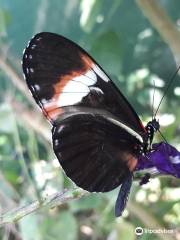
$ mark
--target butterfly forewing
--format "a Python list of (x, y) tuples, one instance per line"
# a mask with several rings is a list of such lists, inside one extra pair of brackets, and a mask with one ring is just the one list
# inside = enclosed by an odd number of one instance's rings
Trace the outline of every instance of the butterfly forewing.
[(48, 119), (53, 123), (61, 114), (70, 114), (76, 110), (72, 108), (66, 108), (70, 106), (77, 106), (81, 107), (82, 111), (86, 111), (86, 108), (90, 108), (106, 111), (111, 113), (115, 116), (122, 122), (135, 131), (141, 134), (145, 131), (137, 115), (128, 102), (113, 83), (107, 75), (95, 61), (80, 47), (71, 41), (61, 36), (51, 33), (40, 33), (33, 38), (25, 50), (23, 57), (23, 69), (27, 83), (34, 97)]

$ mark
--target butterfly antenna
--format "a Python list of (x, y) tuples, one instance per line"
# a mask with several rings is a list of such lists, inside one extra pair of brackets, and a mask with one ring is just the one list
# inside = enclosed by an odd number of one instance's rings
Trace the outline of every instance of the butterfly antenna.
[(155, 82), (153, 78), (153, 87), (154, 85), (153, 93), (152, 106), (151, 105), (152, 111), (152, 121), (154, 117), (154, 106), (155, 92)]
[(158, 131), (163, 140), (167, 143), (168, 143), (166, 139), (163, 135), (159, 129)]
[(157, 113), (162, 102), (164, 98), (167, 93), (167, 92), (172, 84), (177, 74), (180, 69), (180, 64), (176, 71), (172, 76), (170, 79), (170, 80), (167, 86), (161, 99), (156, 111), (154, 115), (154, 119), (156, 117)]

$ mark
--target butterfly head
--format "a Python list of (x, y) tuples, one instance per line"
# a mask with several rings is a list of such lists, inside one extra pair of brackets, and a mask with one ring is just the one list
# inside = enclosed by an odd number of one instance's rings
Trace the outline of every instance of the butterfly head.
[(149, 121), (146, 127), (147, 128), (153, 128), (153, 131), (156, 132), (160, 129), (160, 127), (159, 120), (158, 120), (154, 118), (152, 121)]

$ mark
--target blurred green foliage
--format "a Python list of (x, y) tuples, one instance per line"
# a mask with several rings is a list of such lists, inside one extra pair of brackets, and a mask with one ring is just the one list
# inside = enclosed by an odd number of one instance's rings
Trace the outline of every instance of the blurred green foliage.
[[(51, 1), (45, 0), (27, 2), (22, 0), (17, 1), (1, 0), (0, 5), (0, 54), (22, 79), (22, 71), (20, 65), (23, 50), (29, 40), (35, 33), (43, 31), (55, 32), (65, 36), (80, 44), (85, 49), (98, 61), (129, 100), (144, 121), (148, 121), (152, 114), (152, 94), (154, 87), (153, 78), (156, 84), (155, 105), (157, 106), (167, 84), (176, 68), (171, 51), (140, 11), (134, 1), (116, 0), (112, 1), (104, 0), (72, 0)], [(21, 236), (23, 240), (41, 240), (64, 239), (70, 240), (83, 239), (99, 240), (103, 239), (112, 240), (131, 240), (136, 239), (134, 229), (139, 226), (148, 228), (146, 216), (151, 216), (151, 220), (164, 228), (171, 229), (177, 228), (180, 223), (180, 206), (179, 201), (180, 191), (178, 187), (179, 179), (163, 178), (153, 180), (146, 186), (141, 188), (134, 184), (129, 206), (121, 219), (114, 219), (114, 206), (118, 189), (106, 194), (93, 194), (85, 198), (65, 204), (61, 207), (47, 211), (43, 211), (27, 216), (17, 223), (15, 227)], [(11, 81), (6, 72), (0, 71), (0, 195), (1, 213), (34, 200), (41, 196), (63, 190), (64, 187), (71, 188), (72, 184), (63, 174), (53, 153), (50, 142), (28, 124), (23, 116), (24, 111), (34, 111), (24, 92), (19, 91)], [(159, 115), (162, 132), (168, 141), (178, 148), (180, 131), (179, 124), (180, 120), (179, 99), (180, 79), (177, 75), (173, 85), (169, 90), (160, 108)], [(170, 1), (162, 0), (160, 2), (174, 22), (178, 24), (180, 20), (179, 10), (180, 4), (178, 0)], [(7, 227), (0, 229), (0, 239), (19, 239), (16, 232), (12, 228), (7, 234)], [(145, 234), (140, 239), (160, 239), (159, 235)], [(26, 107), (17, 112), (14, 108), (12, 102)], [(136, 204), (140, 206), (139, 214), (135, 214)], [(35, 121), (41, 116), (37, 114), (37, 119), (30, 116), (30, 121)], [(162, 140), (158, 135), (156, 141)]]

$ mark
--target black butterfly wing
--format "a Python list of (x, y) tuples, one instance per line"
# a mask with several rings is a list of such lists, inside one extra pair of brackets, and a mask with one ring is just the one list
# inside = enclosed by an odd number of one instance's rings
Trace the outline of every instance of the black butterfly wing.
[(50, 33), (41, 33), (33, 37), (26, 49), (23, 56), (23, 69), (28, 86), (33, 96), (45, 115), (53, 125), (53, 145), (54, 151), (66, 174), (79, 186), (90, 191), (109, 191), (121, 184), (127, 172), (133, 171), (137, 161), (135, 147), (143, 141), (142, 135), (146, 132), (135, 111), (102, 69), (83, 49), (71, 41), (61, 36)]
[(114, 124), (113, 124), (101, 115), (94, 115), (86, 113), (88, 114), (78, 114), (60, 121), (56, 126), (54, 126), (52, 131), (53, 135), (53, 145), (54, 151), (62, 167), (65, 171), (67, 176), (79, 186), (91, 192), (104, 192), (112, 190), (121, 184), (123, 180), (134, 168), (136, 166), (137, 160), (134, 148), (134, 144), (139, 142), (133, 135), (127, 134), (127, 131)]
[(42, 109), (44, 114), (52, 123), (55, 122), (60, 115), (70, 115), (76, 111), (75, 106), (81, 107), (76, 110), (89, 111), (93, 109), (106, 111), (111, 113), (119, 119), (124, 124), (138, 133), (142, 135), (145, 131), (139, 118), (131, 106), (107, 75), (96, 62), (93, 58), (88, 55), (83, 49), (73, 42), (63, 37), (56, 34), (44, 32), (45, 33), (40, 33), (33, 37), (26, 49), (23, 56), (23, 69), (27, 83), (37, 103)]

